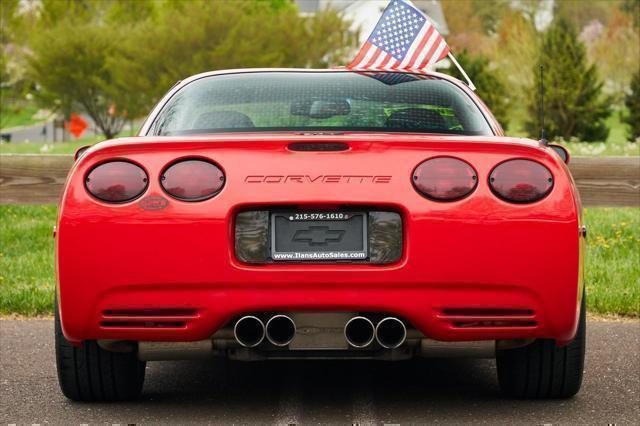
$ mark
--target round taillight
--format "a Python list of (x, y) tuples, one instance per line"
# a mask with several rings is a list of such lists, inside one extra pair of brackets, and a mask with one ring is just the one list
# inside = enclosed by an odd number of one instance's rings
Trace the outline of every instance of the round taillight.
[(119, 203), (130, 201), (140, 196), (146, 189), (148, 185), (148, 178), (146, 173), (141, 167), (126, 161), (110, 161), (94, 167), (88, 174), (85, 179), (86, 188), (89, 193), (98, 199), (106, 202)]
[(161, 180), (161, 184), (164, 190), (170, 195), (178, 199), (188, 201), (201, 201), (212, 197), (218, 193), (223, 187), (225, 178), (221, 169), (214, 164), (205, 160), (195, 159), (189, 159), (187, 160), (182, 160), (170, 166), (162, 173)]
[(489, 179), (490, 187), (495, 194), (506, 201), (517, 203), (528, 203), (540, 200), (549, 194), (553, 186), (553, 177), (550, 171), (544, 166), (534, 161), (523, 159), (516, 159), (504, 162), (495, 167), (491, 173)]
[(478, 179), (475, 170), (466, 162), (455, 158), (447, 157), (437, 157), (425, 161), (416, 168), (413, 174), (413, 182), (416, 189), (422, 194), (429, 198), (439, 201), (451, 201), (458, 200), (467, 196), (476, 188)]

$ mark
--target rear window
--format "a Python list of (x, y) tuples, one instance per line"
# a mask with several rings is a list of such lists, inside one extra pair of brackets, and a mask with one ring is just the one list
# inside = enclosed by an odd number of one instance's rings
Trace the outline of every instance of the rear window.
[(161, 110), (153, 122), (150, 133), (154, 135), (178, 135), (232, 132), (313, 131), (366, 131), (436, 133), (470, 135), (491, 135), (492, 131), (477, 106), (466, 93), (448, 81), (429, 76), (399, 73), (371, 72), (262, 72), (210, 76), (193, 81), (174, 94)]

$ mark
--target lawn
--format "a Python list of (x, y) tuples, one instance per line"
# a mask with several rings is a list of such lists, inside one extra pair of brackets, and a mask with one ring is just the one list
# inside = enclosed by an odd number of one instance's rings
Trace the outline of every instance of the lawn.
[(589, 307), (591, 311), (599, 313), (615, 313), (632, 316), (640, 317), (640, 208), (585, 208), (585, 220), (588, 227), (586, 262), (586, 281)]
[[(5, 315), (14, 313), (27, 315), (52, 314), (54, 279), (52, 229), (56, 216), (56, 206), (0, 206), (0, 313)], [(588, 247), (586, 259), (586, 273), (588, 304), (590, 312), (602, 314), (617, 314), (640, 318), (640, 208), (588, 208), (585, 212), (588, 229)]]
[[(74, 154), (78, 148), (88, 145), (92, 145), (107, 139), (101, 135), (96, 135), (73, 140), (65, 142), (33, 143), (18, 142), (8, 143), (0, 143), (0, 154)], [(127, 137), (135, 134), (135, 131), (132, 132), (128, 126), (118, 137)]]
[[(640, 144), (633, 142), (627, 141), (627, 127), (621, 120), (621, 114), (626, 113), (623, 111), (614, 111), (607, 120), (607, 125), (610, 130), (609, 135), (606, 141), (594, 142), (583, 142), (571, 140), (556, 142), (567, 148), (572, 156), (636, 156), (640, 155)], [(507, 135), (517, 137), (527, 137), (522, 124), (524, 117), (516, 117), (510, 125)]]
[(14, 127), (32, 125), (42, 121), (42, 119), (38, 120), (33, 118), (40, 108), (33, 104), (28, 104), (23, 106), (4, 106), (0, 112), (2, 116), (0, 120), (0, 126), (2, 130)]
[[(566, 147), (572, 156), (640, 156), (640, 144), (627, 141), (626, 136), (627, 129), (620, 119), (620, 112), (616, 111), (609, 117), (608, 122), (610, 133), (607, 141), (599, 142), (563, 141), (559, 143)], [(0, 143), (0, 153), (5, 154), (13, 153), (20, 154), (34, 153), (51, 154), (73, 154), (79, 147), (94, 144), (105, 139), (100, 136), (91, 136), (68, 142), (44, 143)], [(512, 137), (526, 137), (519, 120), (515, 120), (507, 134)], [(119, 135), (122, 137), (134, 134), (128, 127)]]
[(71, 154), (75, 153), (77, 149), (83, 146), (92, 145), (105, 139), (102, 137), (89, 137), (67, 142), (45, 143), (4, 143), (0, 144), (0, 154)]

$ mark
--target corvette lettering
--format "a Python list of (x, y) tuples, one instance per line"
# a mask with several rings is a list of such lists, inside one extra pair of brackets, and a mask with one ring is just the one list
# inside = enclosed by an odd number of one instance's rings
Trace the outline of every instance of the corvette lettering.
[(381, 184), (390, 183), (392, 177), (384, 175), (250, 175), (245, 178), (245, 183), (333, 183), (355, 183), (359, 184), (368, 183)]

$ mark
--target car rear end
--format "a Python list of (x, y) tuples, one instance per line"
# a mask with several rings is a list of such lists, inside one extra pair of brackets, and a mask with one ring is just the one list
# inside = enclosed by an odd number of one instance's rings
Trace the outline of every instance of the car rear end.
[[(342, 151), (299, 151), (289, 149), (299, 137), (234, 137), (229, 140), (122, 141), (88, 152), (75, 166), (62, 202), (57, 238), (59, 287), (65, 333), (71, 340), (104, 339), (189, 341), (205, 339), (237, 317), (258, 312), (329, 311), (378, 312), (398, 316), (430, 338), (449, 341), (548, 337), (568, 342), (574, 335), (580, 291), (580, 223), (574, 188), (565, 167), (551, 150), (511, 141), (459, 141), (420, 136), (396, 138), (355, 136), (313, 137), (315, 143), (342, 141), (349, 149)], [(490, 174), (497, 165), (516, 158), (539, 163), (553, 175), (553, 189), (544, 199), (531, 203), (515, 203), (500, 198), (492, 189)], [(419, 192), (413, 180), (415, 168), (430, 158), (454, 158), (471, 166), (478, 183), (463, 199), (448, 201), (432, 199)], [(224, 173), (224, 184), (214, 197), (194, 202), (169, 195), (163, 187), (163, 173), (172, 165), (189, 159), (214, 164)], [(87, 190), (87, 180), (93, 170), (115, 160), (129, 162), (143, 169), (148, 183), (141, 196), (130, 202), (114, 203), (98, 199)], [(291, 240), (296, 233), (278, 222), (297, 228), (301, 241), (282, 249), (303, 254), (315, 241), (326, 244), (313, 252), (333, 251), (363, 253), (365, 258), (312, 259), (284, 258), (275, 243), (279, 232)], [(299, 233), (315, 225), (338, 228), (356, 214), (361, 229), (345, 228), (353, 242), (333, 241), (323, 227), (316, 235)], [(183, 186), (200, 183), (185, 176)]]
[[(497, 352), (526, 346), (535, 340), (554, 341), (558, 348), (572, 341), (578, 328), (582, 295), (582, 228), (579, 198), (566, 166), (553, 150), (536, 142), (489, 135), (441, 135), (410, 132), (272, 132), (263, 131), (205, 135), (147, 136), (102, 143), (84, 152), (72, 169), (61, 202), (56, 238), (59, 312), (65, 340), (76, 346), (95, 341), (102, 351), (131, 351), (141, 361), (196, 357), (222, 356), (244, 360), (279, 358), (351, 358), (406, 359), (415, 356), (467, 355), (494, 356)], [(316, 107), (338, 112), (345, 103), (324, 101)]]

